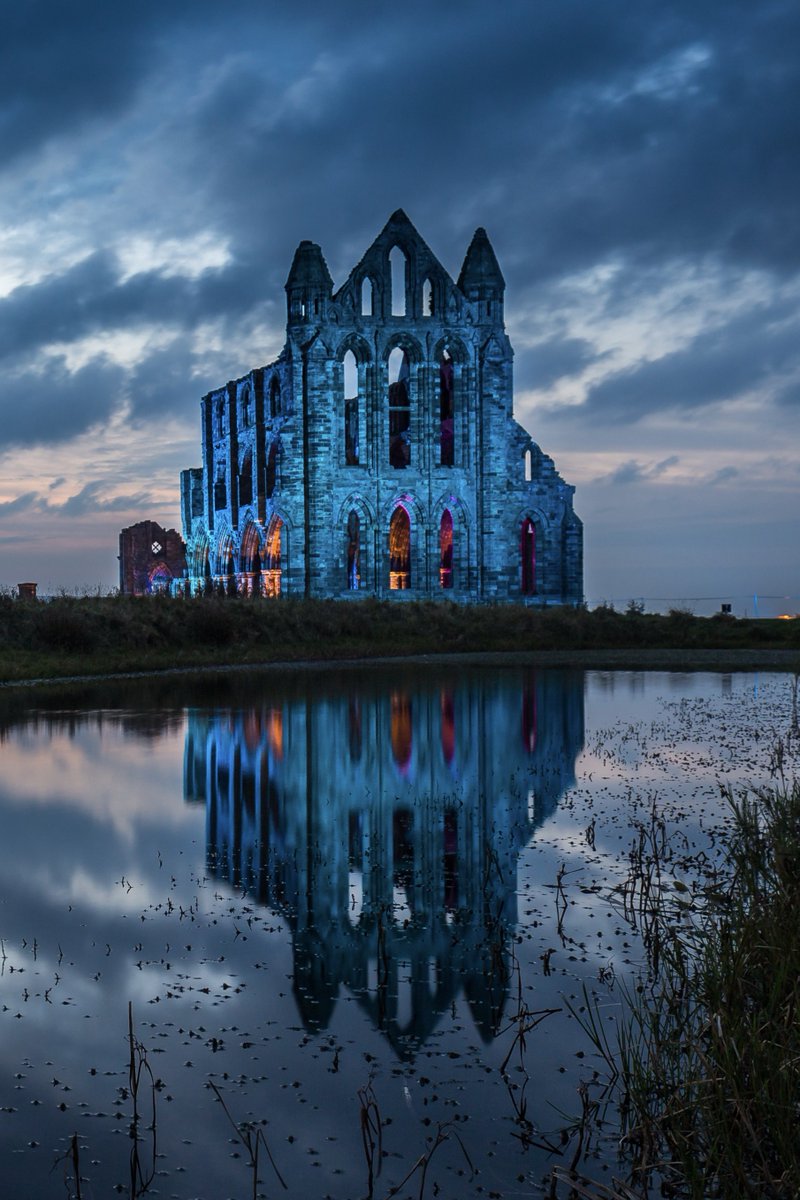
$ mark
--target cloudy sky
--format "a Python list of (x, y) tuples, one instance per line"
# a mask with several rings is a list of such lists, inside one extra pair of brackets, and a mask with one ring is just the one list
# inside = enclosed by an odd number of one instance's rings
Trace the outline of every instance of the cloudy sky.
[(487, 227), (507, 281), (506, 315), (515, 352), (516, 414), (577, 489), (575, 504), (586, 526), (586, 590), (589, 600), (688, 601), (699, 612), (730, 598), (739, 611), (800, 611), (800, 220), (800, 9), (795, 0), (414, 0), (389, 5), (358, 0), (135, 0), (30, 0), (3, 9), (0, 68), (0, 586), (35, 578), (43, 589), (115, 586), (118, 530), (145, 516), (179, 528), (177, 472), (199, 462), (199, 398), (207, 389), (273, 358), (283, 344), (284, 283), (295, 245), (306, 236), (321, 244), (338, 286), (393, 210), (402, 206), (453, 275), (477, 224)]

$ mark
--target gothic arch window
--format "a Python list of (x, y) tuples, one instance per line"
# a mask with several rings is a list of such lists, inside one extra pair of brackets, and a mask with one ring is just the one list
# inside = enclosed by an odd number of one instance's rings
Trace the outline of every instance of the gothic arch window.
[(360, 520), (358, 514), (355, 510), (351, 510), (347, 524), (347, 590), (359, 590), (361, 581), (360, 568)]
[(344, 354), (343, 365), (344, 399), (344, 424), (345, 458), (347, 465), (359, 465), (359, 375), (356, 357), (351, 349)]
[(214, 508), (216, 512), (227, 507), (227, 496), (226, 477), (224, 464), (217, 464), (214, 486)]
[(408, 355), (399, 347), (395, 347), (390, 353), (388, 361), (389, 396), (389, 464), (396, 468), (404, 468), (410, 465), (411, 459), (410, 426), (410, 404), (409, 385), (410, 373)]
[(422, 293), (422, 317), (430, 317), (434, 315), (434, 292), (432, 283), (430, 278), (426, 278), (423, 284)]
[(439, 365), (439, 397), (440, 419), (439, 423), (440, 465), (447, 466), (454, 466), (455, 434), (455, 372), (454, 361), (448, 349), (444, 348)]
[(403, 505), (398, 505), (392, 514), (389, 529), (389, 553), (390, 561), (389, 584), (390, 590), (407, 590), (411, 585), (411, 533), (409, 516)]
[(274, 418), (281, 414), (281, 398), (280, 381), (277, 375), (273, 375), (270, 383), (269, 402), (270, 417)]
[(370, 277), (365, 277), (362, 282), (361, 289), (361, 316), (374, 316), (374, 284)]
[(441, 516), (439, 535), (440, 560), (439, 569), (439, 578), (440, 586), (444, 589), (451, 589), (453, 585), (453, 521), (451, 512), (446, 508)]
[(267, 596), (279, 596), (281, 592), (281, 539), (283, 523), (279, 517), (275, 517), (271, 523), (267, 535), (263, 564), (264, 591)]
[(407, 311), (406, 298), (407, 279), (406, 278), (407, 260), (405, 255), (398, 245), (391, 249), (389, 257), (391, 284), (391, 315), (404, 317)]
[(248, 387), (242, 391), (240, 399), (240, 428), (248, 428), (252, 422), (252, 390)]
[(266, 499), (272, 498), (276, 489), (278, 476), (278, 445), (277, 441), (273, 441), (270, 446), (266, 465), (265, 492)]
[(215, 404), (215, 437), (220, 438), (224, 435), (225, 430), (224, 415), (225, 407), (223, 399), (218, 399)]
[(239, 504), (243, 505), (251, 503), (253, 499), (253, 482), (252, 453), (249, 449), (244, 457), (239, 474), (238, 486), (239, 492)]
[(524, 460), (524, 478), (526, 482), (531, 482), (532, 478), (532, 452), (530, 448), (525, 451)]
[(520, 538), (521, 574), (521, 590), (524, 595), (534, 595), (536, 591), (536, 533), (533, 521), (529, 515), (522, 522)]

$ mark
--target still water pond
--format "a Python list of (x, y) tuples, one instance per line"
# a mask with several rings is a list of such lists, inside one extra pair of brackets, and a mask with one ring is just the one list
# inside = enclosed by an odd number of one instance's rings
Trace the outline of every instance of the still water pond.
[[(686, 877), (698, 851), (712, 855), (726, 813), (719, 786), (767, 782), (777, 739), (792, 747), (794, 680), (783, 676), (430, 668), (158, 682), (51, 696), (7, 694), (0, 710), (0, 878), (0, 1174), (2, 1195), (20, 1199), (75, 1194), (75, 1152), (84, 1198), (133, 1194), (152, 1174), (151, 1195), (210, 1200), (255, 1195), (250, 1157), (230, 1120), (262, 1130), (275, 1167), (260, 1144), (258, 1195), (348, 1199), (370, 1195), (466, 1197), (541, 1195), (552, 1164), (571, 1160), (574, 1144), (561, 1135), (580, 1108), (578, 1086), (599, 1067), (569, 1006), (580, 1007), (584, 982), (611, 1023), (619, 1009), (620, 981), (641, 959), (637, 938), (614, 904), (614, 889), (626, 875), (633, 826), (656, 806), (683, 840)], [(131, 1184), (129, 1003), (141, 1051), (139, 1173)], [(599, 1181), (614, 1171), (613, 1147), (598, 1142), (584, 1168)], [(520, 1040), (520, 1012), (549, 1013)]]

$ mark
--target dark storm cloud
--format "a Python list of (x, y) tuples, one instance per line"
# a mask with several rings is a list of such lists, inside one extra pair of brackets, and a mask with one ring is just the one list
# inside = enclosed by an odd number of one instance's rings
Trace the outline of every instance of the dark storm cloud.
[(114, 256), (107, 252), (97, 252), (59, 275), (49, 276), (35, 284), (20, 286), (0, 301), (0, 357), (22, 357), (28, 352), (53, 343), (73, 342), (103, 330), (112, 330), (139, 325), (175, 324), (189, 329), (201, 320), (221, 315), (236, 316), (251, 307), (260, 296), (255, 272), (235, 268), (207, 271), (197, 279), (164, 275), (156, 271), (141, 272), (120, 283), (118, 265)]
[(636, 483), (649, 482), (656, 480), (680, 461), (678, 455), (672, 455), (654, 464), (644, 464), (632, 459), (622, 463), (612, 472), (595, 480), (594, 483), (604, 483), (614, 485), (627, 485)]
[(108, 482), (103, 480), (93, 480), (61, 503), (53, 503), (35, 491), (25, 493), (11, 501), (0, 503), (0, 517), (10, 517), (20, 513), (33, 511), (53, 516), (78, 517), (89, 514), (125, 512), (141, 509), (152, 502), (151, 496), (143, 491), (132, 494), (120, 494), (107, 499)]
[(261, 75), (269, 68), (232, 62), (204, 103), (180, 124), (186, 168), (204, 189), (209, 209), (229, 221), (243, 252), (274, 248), (276, 228), (291, 242), (307, 235), (335, 247), (361, 229), (366, 237), (400, 202), (456, 270), (472, 224), (482, 221), (497, 242), (507, 277), (516, 288), (623, 253), (644, 263), (680, 255), (710, 254), (782, 270), (800, 265), (800, 229), (794, 218), (794, 197), (800, 183), (797, 44), (800, 33), (800, 12), (788, 4), (756, 6), (735, 4), (690, 6), (509, 5), (502, 21), (487, 7), (466, 7), (459, 21), (447, 7), (432, 12), (422, 38), (411, 19), (381, 13), (367, 32), (353, 33), (346, 22), (324, 47), (329, 67), (313, 73), (314, 52), (301, 61), (307, 77), (302, 103), (280, 105)]
[(562, 378), (576, 377), (589, 365), (602, 357), (588, 341), (578, 338), (560, 338), (537, 344), (517, 351), (515, 355), (514, 377), (516, 390), (546, 389)]
[(789, 372), (800, 372), (800, 322), (791, 307), (778, 304), (741, 315), (720, 328), (703, 333), (690, 340), (684, 348), (661, 357), (609, 375), (589, 390), (585, 404), (557, 411), (566, 420), (629, 422), (639, 420), (662, 410), (695, 410), (738, 397), (756, 389), (769, 391), (773, 381)]
[(712, 486), (716, 486), (730, 482), (740, 477), (741, 473), (739, 469), (733, 466), (726, 466), (715, 472), (707, 481)]
[(94, 424), (104, 421), (118, 405), (124, 378), (122, 369), (98, 358), (75, 372), (68, 371), (62, 358), (49, 359), (46, 369), (24, 371), (15, 375), (4, 375), (0, 384), (0, 449), (21, 444), (51, 444), (66, 440), (84, 432)]
[(0, 503), (0, 516), (5, 517), (11, 516), (30, 509), (34, 506), (39, 498), (37, 492), (33, 491), (19, 496), (13, 500)]
[[(456, 273), (475, 224), (489, 228), (515, 305), (536, 307), (549, 284), (607, 261), (623, 264), (618, 305), (630, 305), (675, 261), (706, 261), (734, 271), (751, 264), (781, 276), (800, 267), (796, 195), (800, 192), (799, 7), (791, 0), (642, 3), (512, 0), (498, 9), (482, 0), (365, 8), (354, 0), (297, 6), (232, 0), (222, 8), (208, 0), (110, 5), (103, 0), (41, 0), (13, 8), (4, 18), (0, 103), (0, 160), (12, 174), (44, 144), (61, 146), (68, 159), (73, 139), (99, 123), (116, 162), (107, 186), (67, 173), (68, 188), (104, 215), (103, 228), (124, 234), (127, 206), (147, 200), (153, 235), (170, 236), (172, 226), (213, 232), (231, 245), (231, 263), (193, 279), (150, 270), (122, 281), (115, 255), (102, 247), (74, 267), (13, 292), (0, 302), (0, 353), (12, 378), (4, 384), (2, 443), (66, 439), (112, 410), (123, 382), (117, 369), (97, 362), (74, 377), (59, 367), (24, 412), (11, 404), (35, 382), (27, 363), (49, 344), (142, 325), (166, 325), (179, 336), (171, 348), (144, 356), (126, 385), (136, 418), (167, 409), (186, 413), (200, 391), (191, 336), (201, 322), (214, 318), (231, 340), (259, 305), (271, 300), (270, 323), (282, 324), (282, 290), (294, 246), (304, 236), (321, 242), (339, 284), (388, 216), (402, 204), (449, 269)], [(680, 352), (598, 382), (580, 416), (629, 420), (661, 407), (694, 407), (737, 395), (793, 367), (793, 350), (756, 315), (751, 332), (700, 335)], [(593, 349), (579, 338), (565, 336), (518, 354), (517, 386), (544, 388), (594, 362)], [(137, 159), (125, 141), (138, 120), (147, 121), (145, 163), (129, 194), (121, 163)], [(170, 101), (155, 119), (145, 103), (168, 86)], [(781, 398), (790, 405), (794, 393), (785, 381)], [(238, 375), (255, 363), (241, 362), (227, 373)]]
[(103, 497), (108, 485), (105, 481), (97, 480), (88, 483), (77, 493), (71, 496), (60, 505), (47, 504), (48, 511), (61, 516), (70, 517), (82, 516), (92, 513), (103, 513), (126, 512), (132, 510), (141, 510), (151, 503), (151, 496), (145, 492), (127, 495), (119, 495), (109, 499)]

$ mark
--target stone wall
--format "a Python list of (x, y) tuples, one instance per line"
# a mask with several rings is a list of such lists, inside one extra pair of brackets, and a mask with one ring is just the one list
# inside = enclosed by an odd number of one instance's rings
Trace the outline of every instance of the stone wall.
[(336, 293), (320, 247), (303, 241), (297, 249), (287, 282), (287, 340), (280, 359), (208, 394), (202, 401), (202, 467), (182, 474), (182, 506), (190, 578), (195, 589), (214, 583), (269, 595), (435, 597), (474, 602), (577, 603), (582, 602), (582, 526), (572, 507), (573, 488), (560, 479), (552, 461), (513, 418), (513, 352), (504, 328), (504, 280), (485, 231), (477, 230), (455, 284), (403, 212), (396, 212)]

